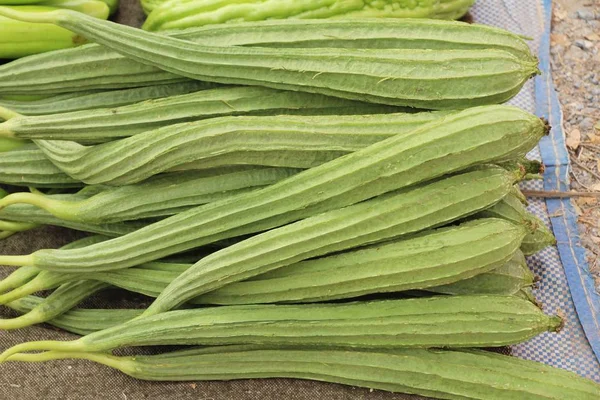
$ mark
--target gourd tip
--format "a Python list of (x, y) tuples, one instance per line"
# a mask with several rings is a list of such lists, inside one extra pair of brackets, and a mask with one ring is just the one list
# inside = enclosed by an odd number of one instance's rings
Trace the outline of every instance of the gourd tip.
[(562, 312), (558, 312), (559, 315), (553, 316), (550, 319), (551, 326), (551, 330), (556, 333), (560, 333), (564, 327), (565, 325), (565, 318), (559, 314)]
[(544, 134), (545, 136), (549, 135), (550, 132), (552, 127), (547, 119), (542, 117), (541, 119), (544, 125)]

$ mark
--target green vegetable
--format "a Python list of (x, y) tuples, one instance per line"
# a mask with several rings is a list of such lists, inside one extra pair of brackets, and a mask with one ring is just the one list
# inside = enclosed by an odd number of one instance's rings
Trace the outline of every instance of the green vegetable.
[[(343, 250), (398, 237), (401, 235), (420, 231), (433, 226), (439, 226), (456, 219), (457, 214), (468, 214), (485, 203), (492, 204), (496, 202), (492, 198), (502, 194), (496, 192), (504, 186), (493, 178), (492, 168), (479, 170), (474, 175), (464, 174), (416, 189), (390, 193), (369, 201), (319, 215), (257, 235), (205, 257), (180, 275), (165, 288), (144, 314), (151, 315), (172, 309), (197, 296), (239, 281), (304, 260)], [(483, 186), (493, 185), (480, 192), (483, 178), (486, 182)], [(464, 191), (468, 185), (469, 192), (458, 195), (457, 191)], [(462, 199), (464, 195), (472, 197), (467, 201)], [(463, 179), (472, 179), (467, 185)]]
[(117, 326), (93, 333), (71, 342), (45, 341), (23, 343), (12, 347), (0, 354), (0, 362), (17, 353), (38, 350), (74, 352), (104, 352), (123, 347), (167, 345), (210, 345), (249, 344), (285, 346), (353, 347), (391, 349), (407, 347), (480, 347), (501, 346), (523, 342), (543, 332), (557, 331), (562, 325), (561, 317), (545, 315), (534, 303), (512, 296), (447, 296), (401, 300), (364, 301), (341, 304), (265, 305), (232, 306), (176, 311), (172, 311), (159, 316), (141, 317)]
[[(256, 304), (261, 303), (322, 301), (359, 296), (367, 294), (422, 289), (443, 293), (463, 292), (463, 294), (478, 293), (479, 288), (484, 284), (478, 274), (498, 268), (509, 261), (519, 246), (523, 236), (523, 229), (502, 220), (489, 219), (475, 221), (455, 227), (441, 229), (414, 238), (372, 246), (368, 248), (317, 259), (304, 261), (260, 275), (248, 281), (233, 283), (192, 300), (195, 304)], [(438, 286), (455, 282), (455, 288)], [(487, 276), (493, 282), (497, 282), (497, 277)]]
[(507, 52), (494, 50), (464, 50), (460, 51), (344, 49), (280, 49), (206, 46), (96, 19), (66, 10), (35, 14), (0, 8), (0, 14), (30, 22), (52, 23), (78, 33), (95, 42), (115, 50), (131, 58), (189, 78), (227, 84), (256, 85), (316, 93), (344, 98), (392, 105), (431, 109), (457, 109), (479, 105), (503, 103), (517, 94), (526, 81), (539, 72), (536, 62), (520, 59)]
[[(508, 52), (523, 60), (535, 60), (526, 42), (519, 36), (498, 28), (455, 22), (428, 20), (372, 19), (368, 20), (277, 20), (252, 23), (217, 25), (170, 33), (174, 37), (206, 45), (233, 46), (255, 46), (264, 47), (396, 49), (467, 50), (498, 50)], [(184, 78), (126, 58), (104, 47), (96, 45), (87, 45), (74, 49), (69, 49), (27, 57), (0, 67), (0, 91), (4, 96), (8, 93), (31, 94), (87, 91), (97, 89), (127, 88), (180, 81)]]
[[(306, 115), (333, 114), (363, 114), (393, 112), (398, 110), (391, 107), (367, 104), (311, 94), (276, 90), (257, 87), (228, 87), (201, 91), (149, 101), (121, 107), (90, 110), (52, 115), (29, 117), (14, 117), (0, 125), (0, 135), (19, 138), (100, 141), (108, 139), (130, 136), (173, 124), (229, 115), (273, 115), (294, 113)], [(330, 122), (337, 117), (329, 117)]]
[(101, 108), (118, 107), (143, 101), (178, 95), (194, 92), (211, 88), (216, 85), (192, 80), (184, 82), (119, 90), (76, 92), (60, 94), (38, 100), (18, 100), (0, 99), (0, 105), (23, 115), (32, 116), (54, 114)]
[(550, 229), (536, 216), (528, 212), (522, 202), (519, 200), (518, 195), (513, 192), (511, 195), (507, 196), (501, 201), (492, 207), (479, 213), (478, 216), (483, 217), (492, 217), (503, 218), (519, 224), (526, 224), (533, 228), (525, 237), (521, 246), (521, 250), (527, 255), (532, 255), (545, 248), (556, 244), (556, 239)]
[(0, 162), (0, 183), (21, 186), (31, 186), (41, 188), (48, 187), (52, 188), (75, 187), (84, 186), (81, 182), (68, 176), (48, 160), (40, 149), (33, 144), (28, 144), (24, 145), (20, 145), (15, 149), (1, 153)]
[[(284, 302), (309, 302), (354, 297), (366, 294), (421, 289), (442, 293), (481, 294), (514, 294), (524, 287), (533, 283), (533, 278), (527, 267), (520, 264), (521, 260), (511, 260), (524, 235), (523, 229), (499, 219), (487, 219), (469, 222), (456, 227), (439, 229), (416, 237), (372, 246), (368, 248), (297, 263), (261, 275), (247, 281), (234, 283), (189, 301), (196, 304), (223, 304), (227, 305)], [(86, 274), (85, 279), (101, 281), (134, 292), (156, 297), (178, 276), (190, 268), (191, 264), (155, 262), (130, 268)], [(37, 276), (13, 291), (0, 296), (0, 305), (39, 291), (52, 289), (65, 283), (81, 280), (81, 274), (42, 271)]]
[[(93, 188), (89, 187), (76, 194), (48, 196), (38, 193), (17, 192), (0, 199), (0, 207), (7, 205), (9, 215), (12, 208), (10, 204), (27, 203), (37, 206), (64, 220), (94, 224), (103, 224), (154, 217), (173, 215), (198, 205), (226, 199), (235, 195), (264, 187), (300, 172), (296, 169), (252, 167), (247, 169), (218, 172), (207, 174), (195, 171), (158, 175), (140, 184), (117, 187), (102, 187), (87, 195)], [(0, 218), (3, 218), (4, 211), (0, 211)]]
[(335, 210), (395, 190), (422, 182), (481, 163), (505, 161), (526, 154), (545, 133), (546, 129), (540, 119), (517, 108), (506, 106), (491, 106), (469, 109), (437, 120), (407, 134), (395, 136), (317, 167), (302, 172), (269, 187), (189, 210), (150, 225), (131, 234), (82, 250), (59, 251), (55, 250), (41, 250), (26, 256), (0, 256), (0, 265), (33, 265), (44, 269), (68, 271), (110, 270), (112, 264), (124, 268), (160, 258), (219, 240), (268, 229), (330, 210)]
[(304, 169), (314, 167), (396, 135), (403, 136), (428, 123), (438, 120), (448, 113), (417, 113), (413, 114), (397, 114), (303, 117), (281, 115), (266, 117), (224, 117), (166, 126), (123, 139), (93, 146), (85, 146), (75, 142), (60, 140), (35, 140), (36, 144), (41, 148), (47, 158), (61, 170), (77, 180), (90, 184), (126, 185), (142, 181), (156, 174), (173, 169), (205, 169), (220, 168), (235, 165), (254, 165)]
[[(447, 293), (465, 295), (489, 294), (508, 295), (521, 295), (519, 291), (533, 284), (533, 276), (526, 265), (523, 254), (518, 251), (513, 258), (500, 267), (454, 283), (426, 288), (430, 292)], [(95, 273), (90, 278), (129, 290), (155, 297), (180, 273), (188, 268), (190, 264), (152, 263), (147, 265), (120, 270)], [(83, 335), (124, 323), (140, 315), (143, 310), (103, 309), (72, 309), (45, 322), (71, 332)], [(310, 264), (310, 262), (303, 262), (261, 275), (249, 281), (229, 285), (224, 288), (192, 300), (191, 303), (199, 304), (214, 301), (219, 298), (224, 299), (227, 294), (237, 290), (239, 302), (231, 301), (232, 297), (228, 296), (229, 304), (244, 304), (253, 302), (244, 300), (253, 298), (244, 296), (244, 288), (249, 286), (256, 280), (266, 283), (280, 283), (285, 287), (290, 287), (291, 281), (303, 275), (301, 270), (296, 271), (296, 266)], [(6, 304), (10, 308), (25, 314), (39, 305), (44, 300), (33, 296), (25, 296)], [(45, 280), (44, 284), (39, 286), (43, 290), (54, 288)], [(336, 270), (342, 272), (356, 272), (346, 268)], [(38, 277), (44, 274), (59, 274), (54, 272), (44, 271)], [(76, 274), (60, 274), (62, 276), (71, 275), (75, 281)], [(534, 300), (529, 294), (524, 299)], [(31, 288), (31, 293), (35, 292), (37, 288)], [(302, 286), (298, 282), (295, 287)], [(312, 290), (307, 285), (306, 290)], [(291, 289), (290, 296), (294, 293)], [(352, 278), (346, 278), (347, 282)], [(425, 285), (415, 285), (421, 287)]]
[(522, 290), (532, 287), (535, 281), (535, 276), (529, 269), (526, 263), (524, 255), (521, 251), (517, 251), (511, 260), (510, 260), (502, 266), (482, 274), (479, 274), (469, 279), (461, 280), (447, 285), (439, 286), (427, 290), (439, 293), (458, 295), (481, 294), (516, 295)]
[(157, 381), (170, 381), (224, 380), (275, 377), (309, 379), (398, 392), (413, 393), (435, 398), (458, 400), (473, 398), (492, 400), (518, 399), (537, 400), (596, 400), (600, 394), (600, 385), (573, 373), (539, 363), (479, 350), (461, 350), (400, 349), (394, 350), (277, 348), (265, 346), (218, 346), (184, 350), (158, 355), (141, 355), (122, 357), (101, 353), (84, 353), (50, 352), (38, 354), (21, 354), (11, 357), (9, 361), (43, 361), (70, 358), (91, 360), (111, 367), (138, 379)]
[(214, 24), (235, 22), (293, 18), (298, 19), (357, 18), (419, 18), (458, 19), (468, 12), (475, 0), (426, 0), (417, 2), (409, 0), (384, 0), (374, 1), (352, 0), (348, 1), (340, 0), (238, 0), (234, 2), (227, 0), (173, 0), (160, 2), (158, 6), (152, 4), (153, 9), (142, 28), (151, 31), (182, 29)]
[[(0, 59), (11, 59), (44, 52), (76, 46), (86, 42), (83, 37), (66, 29), (48, 24), (34, 24), (0, 16)], [(77, 9), (94, 17), (107, 19), (109, 10), (106, 4), (100, 1), (84, 0), (68, 0), (77, 3)], [(18, 13), (34, 14), (43, 14), (61, 9), (42, 5), (22, 5), (24, 6), (1, 7), (6, 10), (11, 10)]]

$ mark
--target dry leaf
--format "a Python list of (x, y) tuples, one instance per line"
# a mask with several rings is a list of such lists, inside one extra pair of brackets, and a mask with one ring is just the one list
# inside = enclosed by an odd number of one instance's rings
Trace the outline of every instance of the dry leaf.
[(587, 205), (594, 205), (597, 203), (598, 199), (593, 197), (582, 197), (578, 199), (578, 204)]
[(566, 142), (567, 146), (573, 150), (575, 150), (580, 146), (581, 140), (581, 133), (578, 129), (574, 129), (569, 132)]
[(597, 183), (593, 184), (590, 188), (591, 190), (596, 192), (600, 192), (600, 183)]
[(583, 213), (581, 209), (575, 202), (571, 202), (575, 210), (577, 215), (582, 215)]
[(556, 8), (553, 13), (553, 16), (555, 20), (564, 20), (568, 15), (566, 11), (561, 9)]
[(600, 121), (598, 121), (594, 127), (596, 130), (600, 131)]

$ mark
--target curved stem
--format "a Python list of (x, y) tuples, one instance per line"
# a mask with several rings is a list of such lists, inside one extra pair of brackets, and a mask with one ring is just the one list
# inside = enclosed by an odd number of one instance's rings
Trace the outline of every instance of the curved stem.
[(40, 208), (59, 218), (67, 220), (73, 220), (72, 212), (68, 211), (76, 209), (76, 204), (69, 205), (65, 202), (60, 201), (49, 198), (38, 191), (34, 189), (34, 193), (21, 192), (9, 194), (0, 200), (0, 210), (8, 206), (15, 204), (29, 204)]
[(7, 231), (20, 232), (30, 230), (36, 228), (40, 226), (39, 224), (24, 222), (17, 222), (0, 220), (0, 230)]
[(19, 344), (12, 347), (0, 354), (0, 364), (13, 355), (18, 353), (41, 350), (42, 351), (55, 351), (60, 352), (65, 351), (67, 352), (72, 351), (76, 352), (80, 351), (84, 351), (83, 347), (78, 340), (74, 341), (68, 341), (64, 342), (56, 341), (36, 341)]
[[(5, 120), (9, 120), (13, 118), (22, 116), (22, 115), (11, 110), (7, 108), (0, 106), (0, 118)], [(2, 131), (0, 128), (0, 135)], [(7, 136), (13, 136), (8, 134), (7, 134)], [(0, 7), (0, 9), (3, 8), (4, 7)], [(0, 14), (1, 14), (1, 10), (0, 10)]]
[[(27, 255), (0, 255), (0, 265), (4, 265), (18, 267), (22, 267), (27, 266), (34, 265), (34, 259), (32, 254)], [(12, 236), (15, 232), (9, 232)], [(2, 233), (0, 233), (0, 240), (2, 237)]]
[(5, 239), (13, 235), (18, 232), (12, 231), (0, 231), (0, 240)]
[(14, 318), (6, 319), (0, 319), (0, 330), (12, 330), (19, 329), (34, 325), (40, 323), (45, 322), (44, 317), (39, 310), (32, 310), (32, 311), (23, 315)]
[(39, 291), (52, 289), (58, 287), (62, 282), (51, 282), (48, 284), (42, 277), (42, 273), (35, 278), (26, 283), (21, 286), (1, 295), (0, 296), (0, 305), (2, 305), (12, 301), (14, 301)]
[(20, 287), (20, 286), (25, 284), (39, 274), (40, 270), (34, 267), (24, 267), (18, 269), (13, 272), (7, 277), (0, 281), (0, 293), (3, 293), (9, 290)]
[(95, 353), (81, 352), (81, 353), (62, 351), (47, 351), (42, 353), (30, 354), (18, 353), (10, 356), (5, 361), (38, 362), (66, 359), (79, 359), (92, 361), (121, 371), (129, 375), (134, 369), (130, 364), (134, 362), (135, 358), (133, 357), (119, 357), (104, 353)]

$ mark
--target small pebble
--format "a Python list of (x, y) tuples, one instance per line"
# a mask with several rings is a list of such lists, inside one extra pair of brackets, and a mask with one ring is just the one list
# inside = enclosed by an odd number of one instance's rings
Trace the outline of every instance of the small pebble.
[(576, 14), (577, 18), (589, 21), (596, 19), (596, 16), (594, 12), (590, 10), (585, 9), (581, 9), (581, 10), (576, 11)]
[(591, 130), (594, 126), (594, 121), (592, 118), (588, 117), (586, 117), (580, 122), (579, 126), (581, 131), (587, 131)]
[(591, 41), (580, 39), (579, 39), (574, 42), (575, 46), (579, 47), (581, 49), (585, 50), (589, 50), (593, 48), (594, 46), (594, 45)]

